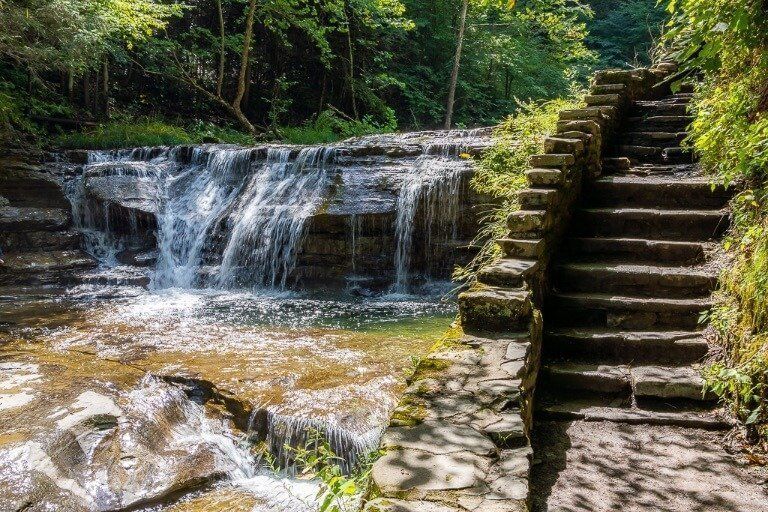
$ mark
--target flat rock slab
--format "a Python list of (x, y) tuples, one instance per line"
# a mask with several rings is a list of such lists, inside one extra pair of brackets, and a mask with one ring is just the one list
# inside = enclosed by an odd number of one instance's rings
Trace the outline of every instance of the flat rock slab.
[(571, 422), (539, 422), (534, 437), (534, 449), (538, 463), (534, 466), (532, 476), (532, 511), (537, 512), (606, 512), (610, 511), (637, 512), (765, 512), (768, 499), (763, 469), (748, 467), (737, 455), (731, 455), (724, 450), (722, 436), (712, 432), (685, 428), (575, 421)]
[(372, 474), (373, 482), (384, 497), (407, 497), (413, 499), (421, 498), (430, 492), (453, 491), (471, 488), (477, 486), (486, 472), (484, 468), (488, 463), (483, 458), (468, 452), (462, 452), (445, 455), (436, 455), (413, 449), (391, 450), (374, 464)]
[(391, 428), (386, 431), (381, 443), (382, 448), (387, 449), (395, 448), (414, 449), (437, 455), (443, 455), (466, 451), (479, 455), (490, 456), (495, 450), (495, 445), (490, 439), (473, 428), (442, 422), (428, 421), (413, 427), (407, 427)]
[(384, 498), (369, 501), (362, 512), (458, 512), (459, 508), (446, 506), (436, 503), (425, 501), (408, 501)]

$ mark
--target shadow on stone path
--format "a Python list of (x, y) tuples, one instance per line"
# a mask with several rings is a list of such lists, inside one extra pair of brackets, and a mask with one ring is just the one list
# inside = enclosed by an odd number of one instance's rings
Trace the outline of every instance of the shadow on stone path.
[(707, 431), (669, 427), (576, 421), (572, 422), (545, 421), (537, 423), (534, 439), (535, 461), (532, 474), (532, 511), (537, 512), (601, 512), (605, 511), (704, 512), (763, 512), (768, 510), (768, 469), (750, 467), (725, 451), (720, 434)]

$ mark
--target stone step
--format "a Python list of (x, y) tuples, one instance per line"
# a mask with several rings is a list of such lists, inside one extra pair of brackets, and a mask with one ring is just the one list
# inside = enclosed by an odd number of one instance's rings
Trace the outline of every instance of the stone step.
[(705, 382), (699, 371), (689, 366), (679, 367), (613, 365), (605, 363), (557, 362), (550, 362), (542, 366), (541, 376), (545, 387), (552, 392), (559, 394), (585, 393), (626, 396), (632, 393), (636, 399), (663, 401), (669, 404), (676, 402), (710, 402), (713, 396), (704, 394)]
[(704, 178), (679, 178), (672, 176), (651, 176), (645, 177), (626, 175), (615, 175), (600, 178), (594, 182), (586, 192), (590, 206), (656, 207), (703, 209), (720, 209), (726, 206), (732, 196), (732, 192), (722, 187), (712, 188), (710, 181)]
[(82, 236), (80, 233), (72, 231), (32, 231), (30, 232), (4, 232), (0, 233), (0, 247), (7, 253), (26, 252), (48, 250), (57, 250), (76, 249), (80, 247)]
[(545, 350), (549, 358), (579, 361), (597, 360), (621, 364), (644, 363), (669, 364), (689, 364), (701, 361), (709, 353), (709, 345), (700, 332), (684, 331), (629, 331), (598, 329), (556, 329), (545, 332)]
[(662, 131), (666, 132), (673, 131), (686, 131), (694, 119), (692, 116), (684, 115), (653, 115), (649, 116), (639, 116), (627, 118), (625, 123), (626, 131), (642, 131), (647, 132)]
[(689, 113), (688, 108), (690, 102), (682, 99), (666, 99), (655, 101), (639, 101), (634, 103), (631, 115), (629, 116), (638, 117), (661, 116), (687, 116)]
[(620, 136), (621, 144), (629, 145), (659, 147), (664, 148), (673, 147), (680, 147), (683, 142), (688, 135), (686, 131), (678, 132), (656, 132), (627, 132)]
[(71, 223), (71, 214), (69, 210), (58, 208), (14, 207), (0, 208), (0, 232), (45, 231), (62, 231), (68, 228)]
[(628, 396), (631, 392), (630, 372), (628, 367), (608, 364), (598, 364), (574, 362), (551, 362), (541, 366), (540, 377), (543, 385), (547, 390), (568, 395), (574, 392), (587, 392), (605, 395), (615, 395)]
[(495, 263), (487, 266), (481, 269), (478, 273), (478, 281), (486, 285), (510, 288), (519, 288), (524, 286), (526, 277), (538, 270), (539, 266), (538, 260), (515, 259), (511, 258), (505, 258)]
[(670, 267), (599, 262), (595, 263), (571, 263), (559, 264), (554, 271), (554, 288), (558, 291), (569, 293), (573, 292), (604, 293), (653, 297), (682, 298), (707, 296), (718, 286), (717, 272), (699, 267)]
[(667, 147), (665, 148), (653, 146), (624, 145), (618, 147), (617, 152), (623, 156), (627, 157), (633, 165), (644, 164), (686, 164), (695, 162), (695, 156), (691, 151), (678, 147)]
[(699, 370), (689, 366), (668, 367), (664, 366), (635, 366), (630, 369), (633, 395), (639, 400), (683, 400), (709, 402), (716, 398), (710, 393), (705, 391), (705, 381)]
[(594, 421), (598, 422), (605, 421), (609, 422), (645, 425), (661, 425), (712, 430), (730, 430), (733, 426), (733, 422), (718, 412), (709, 410), (690, 410), (660, 411), (644, 410), (626, 406), (606, 404), (604, 399), (597, 397), (567, 399), (559, 398), (541, 400), (537, 408), (538, 417), (545, 419)]
[(704, 262), (706, 255), (706, 245), (701, 243), (627, 238), (571, 238), (566, 241), (566, 246), (574, 258), (587, 261), (599, 261), (610, 262), (621, 261), (627, 263), (650, 263), (674, 265), (694, 265)]
[(670, 329), (695, 330), (700, 327), (699, 321), (702, 314), (713, 306), (712, 298), (699, 298), (677, 299), (628, 296), (617, 296), (612, 294), (582, 293), (551, 293), (547, 303), (547, 311), (550, 327), (578, 327), (611, 328), (626, 330), (665, 330)]
[(483, 331), (522, 331), (527, 329), (532, 309), (529, 290), (511, 289), (489, 286), (480, 286), (465, 292), (461, 293), (458, 298), (459, 307), (462, 323), (465, 329)]
[(5, 259), (5, 265), (0, 267), (0, 285), (6, 286), (13, 285), (47, 285), (71, 283), (76, 281), (76, 273), (95, 268), (97, 264), (95, 260), (87, 254), (80, 250), (71, 250), (69, 251), (58, 251), (36, 252), (10, 254)]
[(577, 211), (574, 223), (576, 234), (580, 236), (619, 237), (662, 239), (685, 241), (705, 241), (717, 238), (725, 232), (729, 225), (729, 216), (726, 210), (677, 210), (646, 208), (588, 208)]
[(632, 165), (631, 162), (624, 168), (615, 169), (616, 174), (623, 175), (645, 176), (652, 177), (673, 177), (682, 179), (691, 178), (699, 178), (703, 177), (700, 167), (696, 164), (648, 164)]

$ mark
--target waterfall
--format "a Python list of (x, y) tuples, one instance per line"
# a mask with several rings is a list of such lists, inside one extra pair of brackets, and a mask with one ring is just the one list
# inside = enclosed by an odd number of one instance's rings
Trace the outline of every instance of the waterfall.
[(212, 249), (211, 234), (238, 197), (244, 180), (250, 171), (254, 151), (250, 149), (230, 148), (217, 148), (207, 151), (203, 148), (194, 148), (191, 163), (179, 172), (168, 177), (164, 186), (165, 192), (158, 221), (158, 238), (159, 256), (152, 284), (157, 288), (179, 287), (189, 288), (200, 284), (200, 275), (207, 249)]
[(330, 147), (308, 147), (301, 150), (293, 162), (289, 162), (290, 148), (270, 148), (266, 161), (261, 170), (255, 173), (238, 201), (231, 219), (232, 230), (224, 250), (217, 285), (227, 288), (255, 285), (284, 289), (289, 275), (295, 266), (297, 254), (303, 240), (305, 221), (319, 209), (325, 197), (329, 183), (328, 169), (333, 160), (335, 149)]
[[(394, 260), (393, 292), (408, 292), (413, 277), (424, 278), (446, 274), (441, 244), (456, 239), (460, 178), (469, 166), (460, 153), (479, 144), (472, 131), (377, 135), (328, 146), (303, 147), (279, 145), (248, 148), (220, 145), (143, 148), (114, 151), (91, 151), (81, 174), (67, 184), (76, 226), (85, 236), (85, 249), (110, 268), (121, 261), (129, 263), (158, 248), (150, 283), (152, 288), (289, 289), (293, 278), (309, 283), (321, 282), (326, 266), (336, 280), (343, 269), (362, 278), (373, 277), (383, 286), (389, 272), (382, 262)], [(309, 219), (327, 211), (312, 227), (314, 239), (305, 244)], [(396, 215), (394, 223), (376, 224), (392, 212)], [(373, 230), (363, 236), (362, 227)], [(346, 236), (342, 246), (338, 238)]]
[[(129, 152), (123, 151), (115, 153), (100, 151), (89, 152), (88, 159), (89, 163), (83, 173), (64, 184), (64, 192), (72, 206), (73, 226), (83, 234), (84, 249), (102, 264), (108, 266), (118, 265), (117, 255), (126, 248), (126, 244), (131, 236), (140, 234), (141, 223), (135, 210), (127, 209), (121, 212), (119, 207), (108, 202), (95, 201), (87, 197), (86, 188), (86, 178), (108, 178), (113, 181), (123, 178), (154, 183), (160, 181), (166, 169), (155, 162), (130, 160), (136, 155), (149, 158), (151, 148), (138, 148)], [(160, 153), (165, 156), (165, 151)]]
[(270, 410), (256, 408), (249, 421), (249, 435), (263, 441), (274, 458), (275, 465), (289, 474), (296, 472), (294, 449), (310, 447), (316, 435), (329, 445), (334, 454), (338, 457), (338, 462), (343, 472), (351, 472), (362, 458), (375, 450), (378, 446), (383, 429), (373, 429), (361, 434), (357, 434), (337, 425), (317, 419), (283, 415)]
[[(428, 274), (433, 264), (431, 247), (436, 243), (456, 239), (456, 222), (459, 205), (459, 189), (461, 180), (462, 166), (458, 165), (455, 158), (449, 158), (452, 153), (458, 154), (460, 150), (455, 144), (428, 145), (424, 155), (417, 160), (413, 170), (403, 185), (399, 195), (395, 231), (396, 246), (395, 253), (395, 279), (392, 291), (400, 293), (408, 293), (411, 282), (412, 261), (415, 250), (416, 227), (422, 228), (423, 237), (424, 267)], [(417, 226), (419, 212), (421, 215), (421, 226)]]

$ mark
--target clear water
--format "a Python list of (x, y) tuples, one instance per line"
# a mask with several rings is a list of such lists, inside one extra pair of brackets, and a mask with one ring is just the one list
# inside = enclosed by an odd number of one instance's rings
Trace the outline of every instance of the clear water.
[[(36, 406), (0, 410), (0, 470), (12, 490), (32, 484), (28, 469), (16, 462), (35, 453), (47, 453), (44, 440), (60, 429), (55, 424), (89, 392), (109, 397), (124, 412), (117, 446), (121, 451), (146, 453), (133, 471), (156, 475), (156, 481), (185, 468), (195, 453), (221, 468), (223, 478), (212, 487), (181, 496), (170, 505), (156, 506), (152, 510), (198, 510), (313, 511), (318, 484), (293, 478), (291, 470), (278, 476), (264, 466), (252, 451), (252, 433), (235, 427), (216, 410), (193, 400), (165, 377), (187, 377), (213, 383), (267, 419), (264, 442), (277, 454), (277, 462), (285, 468), (292, 456), (284, 444), (300, 444), (310, 427), (327, 431), (332, 445), (349, 461), (373, 449), (402, 388), (403, 371), (410, 363), (410, 356), (421, 356), (441, 337), (453, 319), (454, 305), (425, 297), (361, 299), (281, 293), (245, 293), (175, 289), (151, 291), (131, 287), (87, 285), (49, 296), (19, 297), (0, 303), (2, 353), (15, 365), (0, 379), (0, 391)], [(96, 508), (120, 505), (108, 483), (115, 478), (104, 472), (103, 450), (94, 449), (91, 462), (78, 465), (71, 473), (75, 489)], [(134, 492), (151, 495), (153, 487), (141, 485)], [(168, 432), (144, 439), (142, 432)], [(107, 440), (92, 440), (95, 448)]]

